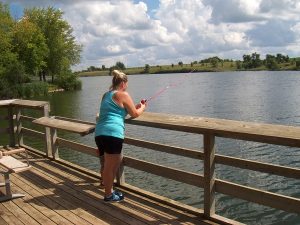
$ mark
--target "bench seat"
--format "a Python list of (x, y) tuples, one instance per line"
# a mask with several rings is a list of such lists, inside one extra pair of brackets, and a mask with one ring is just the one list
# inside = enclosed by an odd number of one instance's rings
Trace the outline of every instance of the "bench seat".
[(95, 131), (95, 125), (88, 124), (76, 122), (57, 119), (49, 117), (42, 117), (32, 121), (34, 123), (47, 127), (63, 130), (72, 132), (77, 133), (81, 135), (86, 135)]
[[(13, 194), (11, 191), (10, 174), (13, 173), (18, 173), (30, 169), (31, 167), (28, 160), (28, 155), (25, 149), (23, 148), (5, 148), (1, 147), (0, 150), (0, 165), (1, 169), (0, 172), (4, 177), (4, 182), (0, 183), (0, 187), (5, 187), (5, 194), (3, 194), (0, 198), (0, 202), (2, 202), (10, 200), (17, 198), (24, 197), (24, 195), (22, 194)], [(9, 155), (20, 153), (22, 152), (26, 152), (26, 157), (27, 163), (25, 163)]]
[(29, 169), (31, 166), (26, 163), (24, 163), (17, 159), (11, 156), (2, 156), (4, 157), (0, 158), (0, 165), (1, 165), (13, 173), (18, 173)]

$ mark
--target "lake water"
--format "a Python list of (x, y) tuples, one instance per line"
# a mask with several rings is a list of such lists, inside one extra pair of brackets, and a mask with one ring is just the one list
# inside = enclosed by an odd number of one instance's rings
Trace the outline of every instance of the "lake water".
[[(178, 86), (169, 88), (161, 95), (149, 102), (147, 112), (153, 112), (227, 119), (299, 126), (300, 124), (300, 72), (233, 72), (211, 73), (169, 74), (145, 75), (129, 75), (129, 92), (136, 103), (143, 98), (148, 98), (172, 83), (178, 83)], [(95, 116), (98, 110), (101, 97), (111, 84), (111, 77), (87, 77), (81, 79), (84, 87), (81, 91), (52, 94), (48, 97), (36, 99), (51, 101), (51, 115), (58, 115), (90, 121), (95, 121)], [(300, 152), (298, 148), (285, 147), (259, 143), (217, 138), (216, 152), (220, 154), (271, 163), (300, 168)], [(248, 224), (300, 224), (300, 216), (273, 209), (220, 194), (217, 194), (216, 213), (223, 216)], [(126, 168), (126, 182), (147, 190), (196, 207), (203, 208), (203, 190), (198, 188), (128, 168)], [(290, 179), (258, 172), (217, 165), (216, 173), (218, 178), (257, 188), (300, 198), (300, 180)], [(127, 125), (126, 135), (162, 143), (190, 148), (197, 150), (202, 149), (202, 136), (193, 134)], [(197, 173), (203, 173), (203, 163), (200, 161), (125, 145), (124, 154), (152, 162)], [(98, 159), (66, 149), (60, 149), (60, 157), (98, 172), (99, 166)], [(73, 134), (63, 133), (57, 134), (95, 147), (93, 134), (82, 137)], [(32, 140), (25, 138), (25, 142), (39, 145)]]

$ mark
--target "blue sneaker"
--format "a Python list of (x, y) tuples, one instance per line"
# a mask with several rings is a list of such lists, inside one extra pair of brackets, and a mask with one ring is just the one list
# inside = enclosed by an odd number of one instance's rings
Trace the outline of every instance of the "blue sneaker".
[(115, 202), (119, 202), (123, 200), (124, 199), (123, 195), (122, 197), (118, 195), (114, 192), (110, 195), (112, 196), (107, 197), (104, 197), (104, 201), (108, 203), (111, 202), (111, 203)]
[(113, 192), (120, 197), (124, 199), (124, 197), (123, 193), (118, 190), (114, 190)]

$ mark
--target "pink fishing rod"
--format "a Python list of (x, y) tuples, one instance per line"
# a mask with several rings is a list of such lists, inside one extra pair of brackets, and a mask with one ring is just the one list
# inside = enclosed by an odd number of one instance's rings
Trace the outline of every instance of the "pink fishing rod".
[(174, 82), (161, 89), (158, 91), (152, 96), (146, 99), (142, 99), (141, 102), (142, 104), (146, 104), (145, 103), (157, 98), (158, 97), (164, 93), (167, 89), (171, 88), (176, 87), (182, 84), (188, 76), (188, 75), (196, 70), (196, 69), (193, 70), (189, 72), (189, 73), (185, 74), (185, 76), (178, 81), (176, 82)]

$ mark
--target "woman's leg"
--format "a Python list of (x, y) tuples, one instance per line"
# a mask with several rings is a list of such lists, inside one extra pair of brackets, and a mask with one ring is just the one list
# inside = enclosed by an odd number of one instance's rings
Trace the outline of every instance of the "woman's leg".
[(120, 165), (122, 159), (122, 155), (120, 154), (111, 154), (105, 153), (104, 156), (105, 158), (104, 163), (104, 167), (103, 180), (105, 188), (105, 196), (108, 197), (112, 194), (113, 190), (113, 184), (116, 173)]
[(100, 158), (100, 173), (101, 177), (100, 182), (100, 187), (104, 187), (103, 177), (104, 175), (103, 176), (104, 172), (104, 155), (101, 155)]

